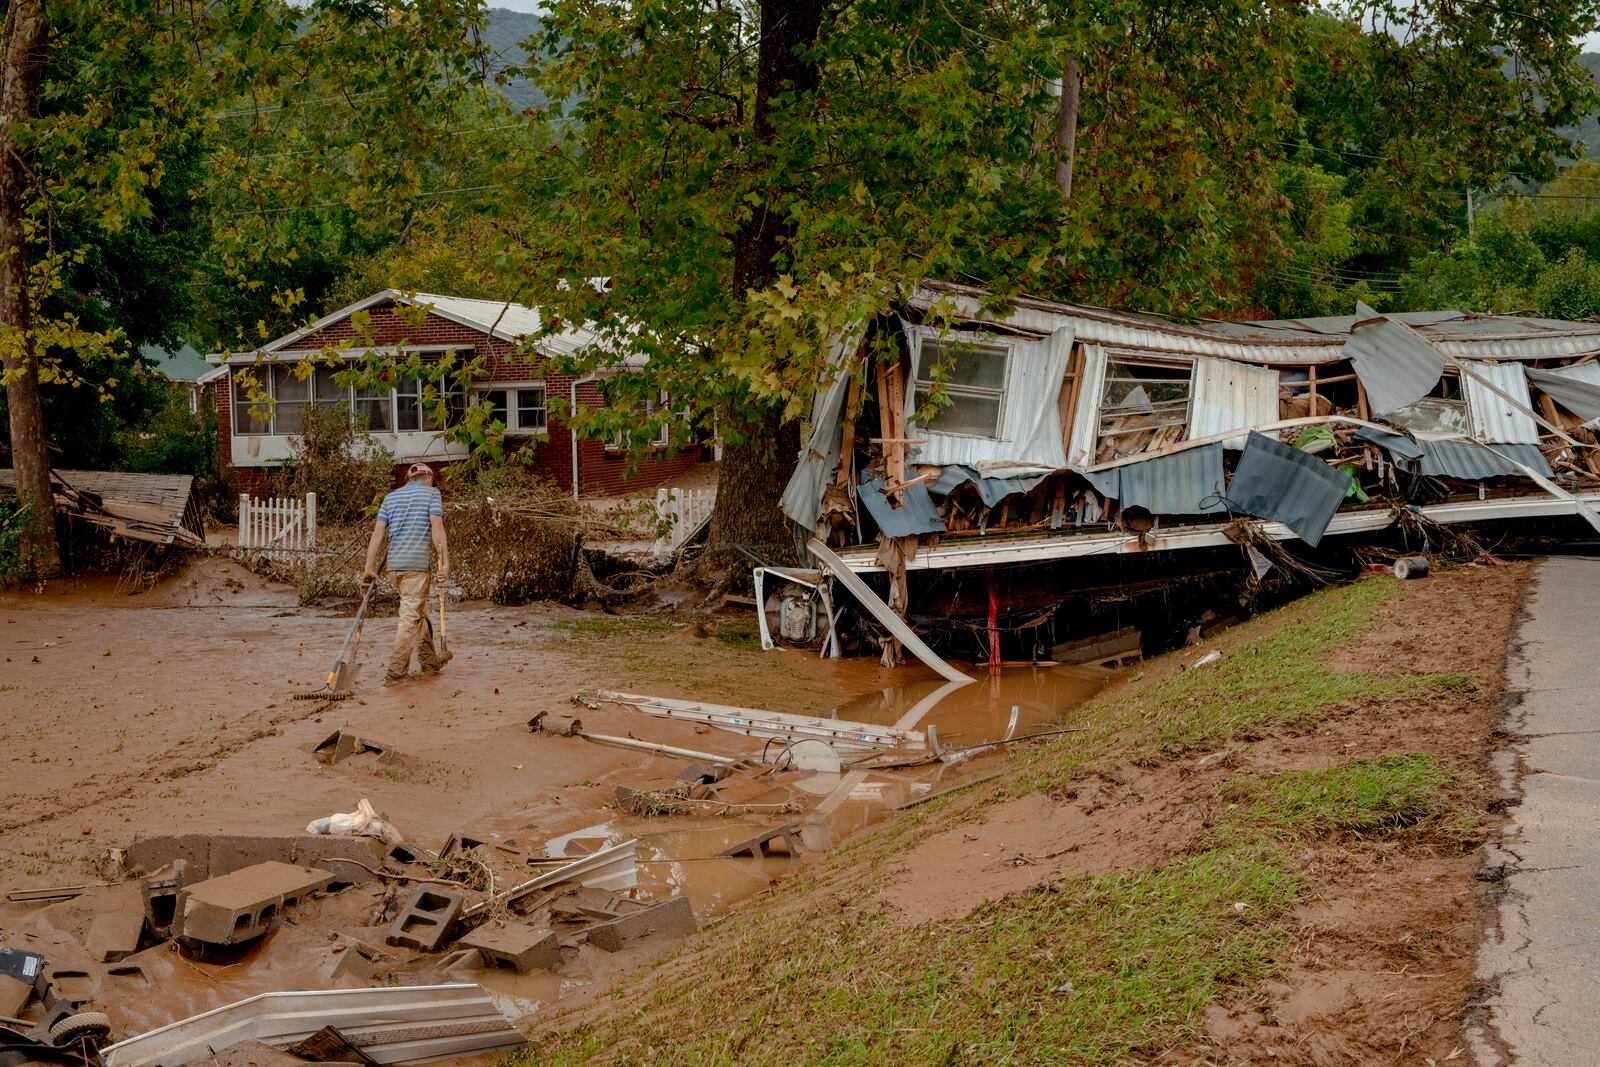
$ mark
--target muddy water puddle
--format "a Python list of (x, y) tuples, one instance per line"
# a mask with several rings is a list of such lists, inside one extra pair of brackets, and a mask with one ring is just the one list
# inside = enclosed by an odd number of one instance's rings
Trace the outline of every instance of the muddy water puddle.
[(996, 672), (976, 671), (976, 680), (968, 684), (927, 678), (864, 695), (841, 706), (834, 715), (838, 719), (921, 730), (935, 725), (941, 746), (958, 747), (1030, 733), (1057, 726), (1066, 712), (1090, 699), (1117, 676), (1100, 668), (1058, 666), (1054, 667), (1015, 667)]

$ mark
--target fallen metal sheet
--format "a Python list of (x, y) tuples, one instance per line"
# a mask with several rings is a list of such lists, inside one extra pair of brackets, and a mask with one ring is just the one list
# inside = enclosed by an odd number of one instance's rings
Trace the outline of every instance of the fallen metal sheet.
[(1373, 444), (1388, 451), (1393, 459), (1408, 461), (1419, 460), (1425, 453), (1423, 448), (1410, 438), (1402, 434), (1369, 427), (1362, 427), (1353, 434), (1353, 438)]
[(1028, 492), (1043, 480), (1043, 475), (1012, 478), (986, 477), (970, 466), (953, 464), (943, 468), (939, 478), (927, 486), (930, 492), (939, 495), (947, 495), (961, 485), (970, 481), (976, 488), (985, 507), (994, 507), (1007, 497)]
[(925, 664), (950, 681), (973, 681), (970, 677), (952, 667), (930, 649), (900, 617), (880, 598), (840, 558), (818, 539), (813, 538), (808, 541), (808, 549), (822, 562), (874, 617), (900, 640), (903, 646)]
[(625, 705), (650, 715), (692, 722), (754, 737), (787, 739), (814, 738), (826, 741), (843, 750), (863, 750), (887, 748), (921, 749), (926, 743), (922, 733), (880, 725), (649, 696), (603, 691), (596, 693), (597, 699)]
[(1156, 515), (1186, 515), (1225, 511), (1224, 492), (1223, 443), (1213, 442), (1205, 446), (1159, 455), (1148, 459), (1103, 470), (1084, 470), (1083, 475), (1104, 495), (1118, 500), (1122, 508), (1141, 507)]
[(1542, 370), (1530, 367), (1525, 368), (1526, 378), (1557, 403), (1587, 422), (1600, 421), (1600, 361), (1585, 364)]
[(1480, 443), (1460, 438), (1420, 438), (1419, 442), (1424, 450), (1420, 471), (1425, 476), (1477, 481), (1505, 477), (1525, 477), (1525, 466), (1545, 476), (1552, 474), (1547, 461), (1537, 446), (1521, 444), (1498, 444), (1491, 448)]
[(1512, 446), (1502, 446), (1497, 451), (1500, 457), (1520, 468), (1522, 474), (1531, 479), (1552, 496), (1571, 505), (1575, 512), (1595, 529), (1600, 532), (1600, 514), (1577, 496), (1560, 487), (1547, 477), (1548, 466), (1544, 474), (1518, 459), (1516, 454), (1509, 451)]
[(185, 1019), (110, 1046), (101, 1053), (105, 1067), (172, 1067), (208, 1058), (215, 1052), (250, 1039), (281, 1047), (304, 1040), (325, 1026), (335, 1026), (348, 1040), (379, 1064), (417, 1063), (445, 1057), (520, 1047), (526, 1040), (477, 984), (265, 993)]
[(1228, 487), (1227, 498), (1232, 511), (1283, 522), (1311, 547), (1318, 545), (1351, 484), (1350, 476), (1331, 468), (1318, 457), (1256, 432), (1251, 432)]
[(1416, 334), (1410, 327), (1392, 319), (1381, 317), (1355, 323), (1342, 354), (1349, 359), (1365, 390), (1373, 413), (1382, 415), (1406, 406), (1427, 395), (1439, 381), (1445, 366), (1445, 359), (1430, 343)]
[(898, 537), (945, 532), (945, 525), (925, 483), (919, 482), (905, 485), (901, 492), (901, 505), (895, 508), (883, 493), (884, 481), (880, 478), (861, 482), (857, 487), (859, 500), (883, 533), (889, 537)]
[(497, 905), (513, 903), (540, 889), (572, 881), (588, 886), (609, 889), (630, 888), (637, 883), (636, 839), (630, 839), (575, 860), (503, 891), (490, 898), (469, 906), (462, 911), (462, 918), (469, 918), (487, 911)]

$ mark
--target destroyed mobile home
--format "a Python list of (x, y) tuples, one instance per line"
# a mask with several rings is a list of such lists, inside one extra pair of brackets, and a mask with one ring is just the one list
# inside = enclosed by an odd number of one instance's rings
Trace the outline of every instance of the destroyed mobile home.
[[(808, 438), (781, 504), (788, 518), (838, 554), (834, 570), (872, 577), (895, 612), (928, 635), (962, 630), (999, 663), (999, 632), (1060, 637), (1057, 614), (1086, 589), (1160, 584), (1205, 567), (1204, 549), (1238, 574), (1245, 562), (1258, 578), (1296, 542), (1314, 550), (1327, 539), (1403, 530), (1439, 534), (1442, 526), (1574, 516), (1599, 529), (1600, 324), (1444, 311), (1381, 315), (1362, 305), (1353, 317), (1182, 325), (1158, 318), (1019, 297), (995, 312), (990, 294), (962, 286), (926, 284), (893, 319), (881, 319), (833, 346), (829, 379), (815, 396)], [(820, 640), (837, 655), (831, 607), (781, 626), (786, 638)], [(821, 572), (782, 571), (777, 577), (826, 586)], [(1022, 655), (1050, 644), (1023, 640)]]

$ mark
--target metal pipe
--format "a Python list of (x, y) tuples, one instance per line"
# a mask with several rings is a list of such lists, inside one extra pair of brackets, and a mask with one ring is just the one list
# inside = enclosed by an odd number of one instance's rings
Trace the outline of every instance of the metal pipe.
[(642, 741), (637, 739), (587, 733), (583, 732), (574, 735), (591, 741), (661, 754), (723, 765), (730, 765), (740, 762), (739, 758), (722, 756), (688, 749)]

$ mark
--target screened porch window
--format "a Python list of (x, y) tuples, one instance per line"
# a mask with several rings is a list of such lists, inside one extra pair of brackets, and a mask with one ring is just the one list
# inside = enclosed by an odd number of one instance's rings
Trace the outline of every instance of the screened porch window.
[(947, 403), (920, 422), (922, 426), (931, 432), (999, 439), (1010, 346), (952, 338), (922, 337), (919, 346), (913, 397), (914, 411), (925, 411), (933, 393), (940, 390)]

